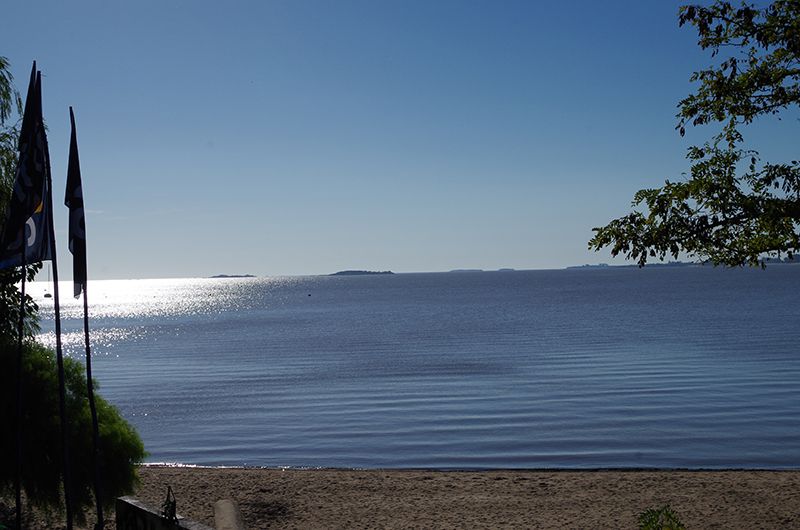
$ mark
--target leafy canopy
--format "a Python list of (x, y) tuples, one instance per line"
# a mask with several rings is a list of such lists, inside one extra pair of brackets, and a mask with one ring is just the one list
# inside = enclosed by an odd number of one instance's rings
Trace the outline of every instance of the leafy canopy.
[[(23, 390), (24, 415), (22, 423), (23, 449), (22, 484), (29, 500), (38, 507), (49, 509), (61, 508), (61, 474), (63, 467), (60, 438), (58, 379), (54, 352), (33, 341), (26, 341), (23, 359)], [(136, 466), (146, 455), (141, 439), (131, 425), (126, 422), (115, 408), (100, 396), (95, 396), (99, 424), (99, 463), (103, 489), (101, 497), (109, 508), (116, 497), (131, 493), (137, 481)], [(91, 416), (88, 403), (85, 373), (82, 364), (66, 356), (64, 360), (67, 397), (67, 408), (71, 469), (73, 513), (82, 521), (85, 509), (93, 505), (92, 484), (93, 457)], [(16, 344), (0, 339), (0, 419), (4, 424), (12, 425), (16, 400), (14, 379), (15, 373)], [(0, 463), (0, 495), (12, 493), (16, 467), (14, 458), (1, 458)], [(10, 432), (0, 438), (0, 454), (15, 455), (15, 436)]]
[[(19, 124), (22, 112), (22, 104), (19, 94), (13, 85), (13, 80), (7, 59), (0, 56), (0, 230), (4, 221), (3, 213), (10, 196), (15, 176), (18, 150), (18, 140)], [(29, 265), (25, 270), (19, 268), (0, 270), (0, 338), (16, 338), (20, 307), (20, 293), (16, 286), (21, 280), (24, 273), (30, 282), (41, 268), (41, 264)], [(38, 329), (37, 305), (30, 296), (25, 296), (25, 310), (26, 336), (31, 337)], [(11, 118), (16, 114), (18, 119), (11, 124)]]
[(690, 80), (699, 84), (695, 92), (680, 101), (677, 129), (682, 136), (687, 125), (718, 124), (718, 132), (705, 144), (688, 148), (687, 157), (691, 164), (690, 177), (679, 182), (666, 181), (664, 187), (641, 190), (634, 195), (631, 213), (593, 230), (595, 234), (588, 244), (594, 251), (609, 246), (613, 256), (621, 254), (643, 266), (649, 258), (677, 257), (682, 251), (726, 266), (763, 265), (765, 257), (785, 255), (791, 259), (800, 247), (800, 162), (794, 160), (779, 162), (763, 162), (757, 150), (745, 148), (744, 128), (759, 118), (796, 111), (800, 104), (800, 3), (796, 0), (776, 0), (762, 10), (747, 4), (735, 8), (730, 2), (718, 0), (708, 7), (690, 5), (679, 8), (679, 25), (689, 24), (697, 28), (699, 47), (710, 50), (716, 64), (693, 74)]

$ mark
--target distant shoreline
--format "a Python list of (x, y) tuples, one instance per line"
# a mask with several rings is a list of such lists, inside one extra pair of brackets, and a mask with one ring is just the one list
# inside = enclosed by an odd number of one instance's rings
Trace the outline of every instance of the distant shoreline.
[[(564, 270), (583, 269), (629, 268), (671, 268), (692, 267), (714, 267), (714, 265), (708, 261), (702, 262), (692, 262), (673, 261), (669, 262), (655, 262), (647, 263), (645, 266), (641, 267), (636, 263), (612, 264), (605, 263), (576, 265), (564, 267)], [(800, 264), (800, 260), (769, 258), (764, 260), (764, 264), (768, 266), (777, 265), (791, 265)], [(742, 268), (753, 268), (745, 264)], [(720, 264), (719, 268), (729, 268), (721, 265)]]
[[(569, 266), (565, 267), (565, 270), (579, 269), (594, 269), (617, 268), (642, 268), (636, 263), (617, 264), (613, 265), (606, 263), (600, 263), (598, 264), (586, 264)], [(669, 262), (665, 263), (661, 262), (651, 263), (646, 264), (644, 268), (659, 268), (668, 267), (672, 268), (687, 267), (699, 267), (707, 265), (701, 262), (685, 262), (677, 261), (675, 262)]]
[[(548, 272), (563, 271), (577, 271), (639, 269), (714, 269), (727, 270), (731, 268), (720, 265), (716, 267), (708, 263), (694, 262), (676, 262), (660, 263), (647, 263), (643, 268), (633, 263), (616, 264), (600, 263), (594, 264), (572, 265), (558, 268), (522, 269), (503, 268), (499, 269), (459, 269), (432, 271), (369, 271), (347, 270), (334, 273), (318, 273), (262, 275), (244, 274), (222, 274), (211, 276), (170, 276), (166, 277), (98, 278), (90, 279), (89, 282), (126, 281), (163, 281), (193, 279), (237, 279), (278, 278), (289, 277), (293, 278), (370, 275), (401, 275), (442, 274), (513, 273)], [(766, 260), (767, 272), (775, 266), (784, 266), (791, 267), (800, 263), (800, 259), (795, 260)], [(52, 284), (52, 281), (37, 277), (28, 284), (35, 286)], [(733, 269), (759, 269), (759, 267), (744, 266), (742, 267), (733, 267)], [(61, 284), (67, 285), (72, 280), (60, 280)]]
[(339, 271), (331, 274), (328, 276), (345, 276), (368, 275), (392, 275), (396, 273), (389, 271), (378, 271), (356, 270), (345, 270), (343, 271)]

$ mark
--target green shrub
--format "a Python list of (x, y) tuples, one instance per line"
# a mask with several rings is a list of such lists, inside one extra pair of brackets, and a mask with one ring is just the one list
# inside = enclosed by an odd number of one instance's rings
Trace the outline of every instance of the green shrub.
[(656, 509), (649, 509), (639, 514), (638, 521), (640, 530), (685, 530), (685, 527), (679, 519), (676, 513), (673, 512), (669, 505)]
[[(28, 501), (35, 506), (49, 510), (62, 508), (62, 459), (59, 414), (59, 396), (55, 352), (30, 340), (25, 346), (23, 362), (23, 459), (22, 485)], [(96, 406), (99, 420), (101, 495), (105, 505), (112, 506), (115, 497), (131, 493), (137, 482), (136, 467), (146, 455), (141, 439), (131, 425), (126, 422), (115, 408), (99, 396), (96, 396)], [(72, 506), (77, 521), (82, 522), (84, 509), (93, 505), (92, 486), (93, 482), (92, 431), (91, 416), (87, 398), (85, 372), (81, 363), (65, 357), (64, 361), (67, 396), (68, 433), (71, 466)], [(6, 495), (13, 494), (15, 471), (15, 437), (13, 429), (15, 413), (15, 363), (17, 347), (15, 342), (1, 341), (0, 346), (0, 421), (5, 428), (0, 441), (0, 492)]]

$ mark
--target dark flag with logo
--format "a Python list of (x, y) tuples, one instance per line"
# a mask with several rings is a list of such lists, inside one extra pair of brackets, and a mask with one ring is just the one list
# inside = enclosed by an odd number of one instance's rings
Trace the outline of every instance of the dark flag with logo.
[(71, 135), (65, 200), (65, 204), (69, 209), (69, 249), (73, 256), (74, 297), (78, 297), (85, 288), (87, 279), (85, 227), (84, 205), (83, 201), (81, 177), (74, 116), (72, 108), (70, 106)]
[(41, 74), (37, 71), (34, 63), (26, 100), (18, 147), (19, 155), (13, 190), (6, 209), (0, 240), (0, 269), (21, 266), (23, 262), (23, 248), (25, 253), (24, 263), (31, 264), (51, 259), (51, 244), (52, 236), (48, 201), (47, 156), (47, 140), (42, 115), (41, 92)]

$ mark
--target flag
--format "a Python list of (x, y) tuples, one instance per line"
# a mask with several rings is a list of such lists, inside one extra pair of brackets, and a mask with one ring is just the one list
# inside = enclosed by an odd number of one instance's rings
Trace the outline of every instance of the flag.
[(78, 297), (85, 288), (87, 280), (85, 225), (84, 207), (79, 159), (74, 116), (72, 107), (70, 107), (71, 134), (65, 200), (65, 204), (69, 209), (69, 249), (73, 256), (73, 268), (74, 296)]
[(47, 174), (48, 168), (47, 140), (42, 115), (41, 92), (41, 73), (36, 70), (36, 63), (34, 62), (27, 94), (18, 147), (19, 153), (13, 189), (6, 208), (0, 239), (0, 269), (21, 266), (23, 262), (22, 256), (23, 248), (25, 252), (25, 263), (30, 264), (51, 259), (51, 242), (52, 238), (50, 218), (51, 214), (47, 199), (49, 191)]

